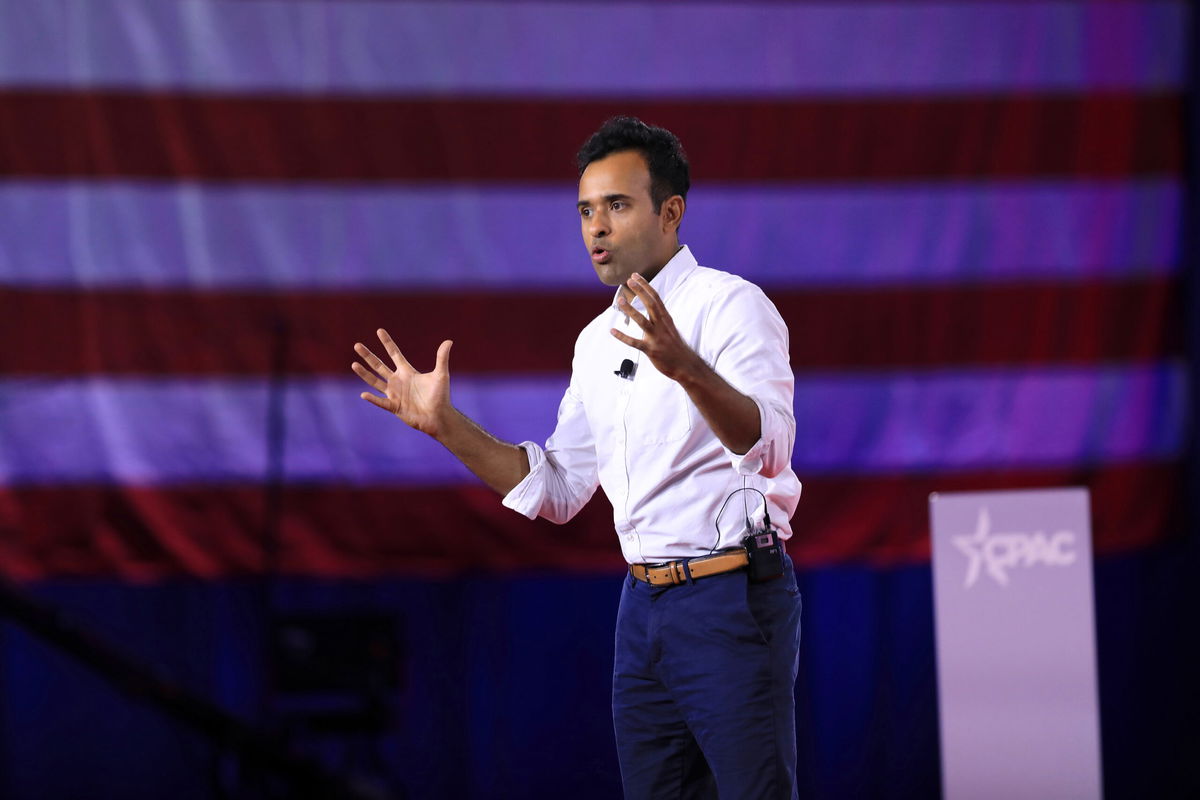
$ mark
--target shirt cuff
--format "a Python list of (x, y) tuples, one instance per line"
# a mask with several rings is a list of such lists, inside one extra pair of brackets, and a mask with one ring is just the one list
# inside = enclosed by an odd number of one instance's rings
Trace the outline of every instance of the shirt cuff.
[(525, 450), (531, 470), (502, 500), (503, 505), (531, 519), (536, 519), (544, 501), (545, 483), (543, 474), (547, 458), (542, 448), (532, 441), (526, 441), (517, 445)]
[(745, 454), (736, 454), (726, 447), (725, 450), (736, 473), (743, 475), (755, 475), (760, 473), (764, 466), (764, 458), (773, 438), (773, 431), (769, 429), (769, 417), (762, 403), (755, 397), (749, 396), (758, 409), (760, 420), (760, 437)]

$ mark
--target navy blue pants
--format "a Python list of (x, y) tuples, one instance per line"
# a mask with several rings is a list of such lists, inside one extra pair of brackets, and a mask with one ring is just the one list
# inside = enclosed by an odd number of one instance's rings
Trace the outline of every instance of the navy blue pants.
[(668, 587), (655, 587), (626, 577), (617, 618), (613, 694), (614, 726), (625, 797), (629, 800), (649, 798), (795, 799), (796, 738), (793, 694), (798, 665), (801, 602), (790, 558), (782, 578), (753, 584), (742, 570)]

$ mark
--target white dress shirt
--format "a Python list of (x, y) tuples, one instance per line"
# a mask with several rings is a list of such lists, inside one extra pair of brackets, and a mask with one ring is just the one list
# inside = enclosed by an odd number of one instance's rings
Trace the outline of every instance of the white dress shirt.
[[(737, 545), (745, 534), (747, 505), (755, 523), (762, 518), (762, 500), (755, 492), (742, 492), (728, 502), (717, 529), (717, 513), (730, 494), (746, 485), (766, 495), (771, 521), (785, 539), (791, 536), (790, 520), (802, 487), (790, 464), (795, 434), (793, 407), (794, 377), (789, 365), (788, 330), (774, 306), (758, 287), (732, 274), (700, 266), (685, 245), (651, 281), (684, 340), (727, 382), (754, 401), (760, 412), (761, 438), (742, 456), (724, 447), (680, 385), (658, 372), (646, 356), (610, 335), (614, 327), (640, 340), (643, 330), (612, 305), (585, 327), (576, 342), (570, 383), (560, 404), (556, 428), (543, 447), (523, 441), (531, 471), (503, 500), (504, 505), (534, 519), (537, 515), (559, 524), (573, 518), (601, 485), (614, 508), (614, 525), (628, 563), (647, 563), (694, 556)], [(614, 374), (626, 358), (636, 365), (631, 379)], [(645, 315), (640, 298), (632, 305)]]

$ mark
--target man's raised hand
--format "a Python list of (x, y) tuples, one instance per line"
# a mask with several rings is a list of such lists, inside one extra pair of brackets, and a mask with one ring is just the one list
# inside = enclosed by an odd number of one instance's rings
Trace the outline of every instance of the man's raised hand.
[(445, 413), (451, 410), (449, 394), (449, 357), (452, 341), (444, 340), (438, 348), (434, 370), (427, 373), (420, 373), (414, 369), (384, 329), (378, 329), (377, 335), (393, 365), (389, 366), (362, 343), (355, 343), (354, 350), (365, 363), (354, 362), (351, 370), (380, 395), (367, 392), (361, 394), (362, 398), (395, 415), (411, 427), (437, 438)]
[(618, 297), (618, 308), (643, 330), (642, 339), (636, 339), (613, 328), (609, 331), (615, 338), (645, 354), (661, 374), (676, 381), (682, 381), (704, 364), (699, 357), (682, 338), (659, 295), (641, 275), (636, 273), (624, 284), (631, 293), (642, 300), (647, 312), (646, 317), (637, 311), (622, 292)]

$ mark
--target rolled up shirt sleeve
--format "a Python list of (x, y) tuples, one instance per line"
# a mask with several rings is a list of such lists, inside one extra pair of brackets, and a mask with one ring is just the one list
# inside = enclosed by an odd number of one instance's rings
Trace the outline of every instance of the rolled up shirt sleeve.
[(532, 441), (524, 441), (518, 445), (525, 450), (530, 468), (529, 472), (502, 500), (503, 505), (531, 519), (537, 517), (544, 501), (546, 490), (546, 477), (544, 473), (546, 461), (544, 449)]
[(503, 505), (531, 519), (540, 516), (558, 525), (567, 522), (588, 502), (598, 486), (598, 467), (593, 437), (574, 383), (567, 388), (560, 405), (555, 431), (547, 441), (544, 448), (531, 441), (522, 442), (519, 446), (525, 450), (529, 461), (530, 471), (502, 500)]
[(794, 415), (789, 409), (764, 405), (764, 401), (753, 395), (749, 395), (759, 409), (761, 432), (759, 440), (744, 454), (738, 454), (725, 448), (734, 469), (740, 474), (748, 475), (761, 474), (765, 477), (774, 477), (790, 465), (795, 433)]
[(721, 377), (755, 402), (760, 415), (760, 438), (745, 454), (737, 454), (725, 447), (732, 466), (740, 474), (773, 478), (790, 466), (795, 437), (796, 424), (793, 410), (794, 376), (790, 366), (788, 329), (773, 304), (757, 286), (740, 280), (734, 289), (719, 296), (710, 307), (706, 326), (712, 345), (701, 354)]

